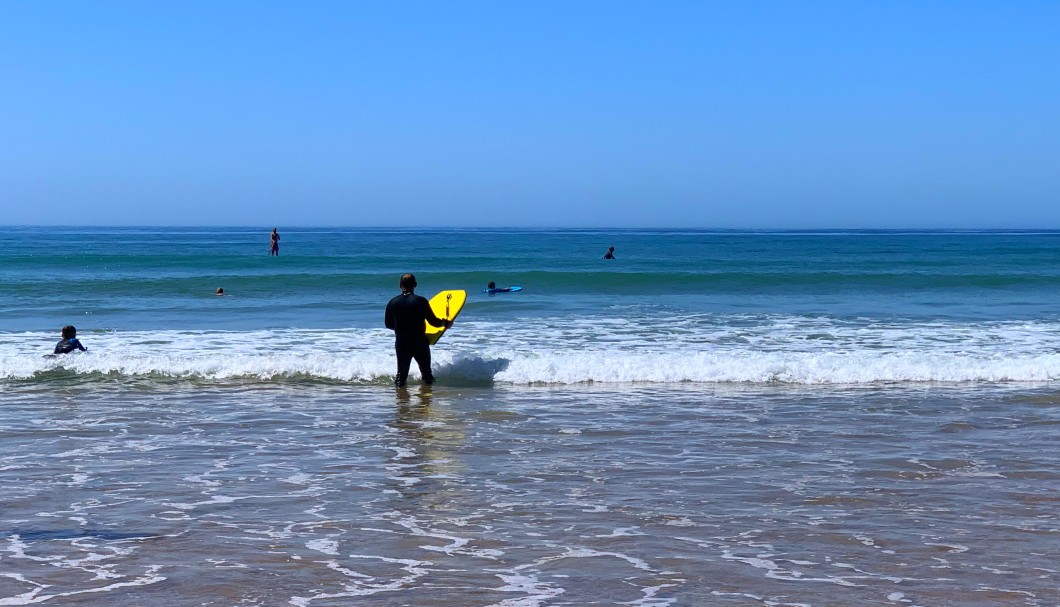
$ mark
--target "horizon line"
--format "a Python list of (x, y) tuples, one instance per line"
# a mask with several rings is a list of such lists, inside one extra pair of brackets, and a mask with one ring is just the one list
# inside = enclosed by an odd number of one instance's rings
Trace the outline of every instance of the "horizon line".
[(846, 232), (909, 232), (920, 233), (943, 232), (959, 233), (990, 232), (1026, 233), (1060, 233), (1060, 227), (850, 227), (702, 227), (658, 226), (637, 227), (629, 226), (508, 226), (502, 225), (484, 226), (376, 225), (368, 226), (346, 225), (334, 225), (232, 224), (175, 225), (153, 224), (0, 224), (0, 229), (160, 229), (178, 230), (211, 229), (269, 230), (283, 226), (283, 230), (325, 230), (434, 231), (628, 231), (743, 232), (829, 233)]

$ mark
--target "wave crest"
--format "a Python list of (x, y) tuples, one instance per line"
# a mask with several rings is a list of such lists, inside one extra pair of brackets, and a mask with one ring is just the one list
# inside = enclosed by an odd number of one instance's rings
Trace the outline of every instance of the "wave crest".
[[(631, 323), (608, 319), (537, 322), (529, 332), (527, 323), (465, 323), (433, 349), (435, 372), (443, 383), (463, 384), (694, 383), (792, 384), (811, 385), (884, 383), (1043, 382), (1060, 378), (1060, 324), (1047, 322), (964, 325), (856, 322), (785, 317), (730, 318), (683, 317)], [(0, 334), (0, 381), (46, 381), (58, 377), (91, 377), (170, 378), (215, 381), (244, 380), (269, 382), (304, 381), (387, 383), (395, 372), (391, 333), (380, 329), (349, 329), (338, 331), (278, 329), (245, 332), (235, 331), (101, 332), (81, 336), (91, 351), (56, 357), (43, 356), (55, 341), (51, 334)]]

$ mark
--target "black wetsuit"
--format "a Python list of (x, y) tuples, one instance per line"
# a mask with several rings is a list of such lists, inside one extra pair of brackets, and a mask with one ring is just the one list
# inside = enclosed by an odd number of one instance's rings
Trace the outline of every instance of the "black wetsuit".
[(54, 354), (64, 354), (72, 352), (76, 350), (85, 351), (87, 349), (75, 338), (69, 338), (67, 339), (63, 339), (58, 342), (54, 350)]
[(435, 380), (431, 371), (431, 354), (425, 331), (425, 322), (437, 327), (443, 327), (446, 321), (439, 318), (434, 314), (427, 299), (409, 292), (404, 292), (388, 301), (385, 313), (385, 326), (395, 332), (395, 347), (397, 362), (397, 374), (394, 381), (397, 386), (405, 385), (412, 358), (416, 360), (425, 383), (430, 384)]

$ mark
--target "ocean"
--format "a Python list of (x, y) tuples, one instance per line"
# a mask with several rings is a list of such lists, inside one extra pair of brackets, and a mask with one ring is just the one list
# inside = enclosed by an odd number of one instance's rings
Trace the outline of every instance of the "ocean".
[[(1059, 605), (1060, 589), (1060, 232), (575, 230), (463, 229), (436, 230), (280, 228), (280, 256), (268, 256), (268, 228), (2, 228), (0, 248), (0, 605), (410, 605), (520, 607), (563, 605)], [(393, 335), (383, 327), (383, 309), (403, 272), (416, 273), (419, 294), (465, 288), (469, 299), (455, 325), (433, 349), (436, 385), (422, 386), (414, 369), (408, 391), (393, 388)], [(67, 324), (75, 326), (88, 352), (48, 357)], [(484, 294), (488, 281), (525, 288), (520, 293)]]

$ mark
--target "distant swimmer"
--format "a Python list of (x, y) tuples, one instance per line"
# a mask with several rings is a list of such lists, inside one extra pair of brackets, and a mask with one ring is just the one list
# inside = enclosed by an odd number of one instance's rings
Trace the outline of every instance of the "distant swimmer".
[(489, 294), (502, 293), (513, 292), (517, 292), (522, 290), (522, 286), (516, 286), (497, 288), (495, 282), (490, 281), (487, 286), (482, 292)]
[(610, 246), (607, 251), (603, 257), (606, 260), (615, 259), (614, 254), (614, 246)]
[(401, 276), (399, 283), (402, 293), (389, 301), (385, 310), (385, 326), (395, 332), (395, 348), (397, 363), (397, 373), (394, 384), (399, 387), (405, 386), (412, 359), (416, 360), (425, 384), (431, 384), (435, 381), (431, 369), (431, 354), (425, 331), (427, 323), (435, 327), (452, 327), (452, 321), (438, 318), (433, 312), (427, 299), (414, 293), (417, 283), (413, 274), (407, 273)]
[(279, 256), (279, 246), (280, 236), (276, 228), (273, 229), (270, 235), (270, 240), (271, 244), (270, 251), (270, 256), (274, 255)]
[(59, 341), (55, 347), (53, 354), (64, 354), (79, 350), (82, 351), (88, 351), (76, 337), (76, 328), (70, 324), (62, 328), (61, 333), (62, 340)]
[(215, 295), (218, 296), (224, 296), (225, 294), (224, 289), (220, 287), (219, 286), (216, 290)]

